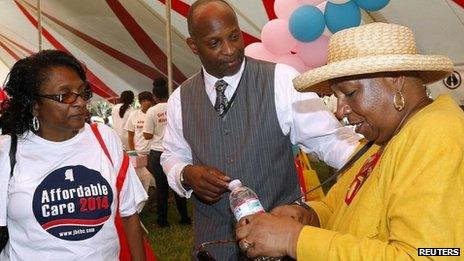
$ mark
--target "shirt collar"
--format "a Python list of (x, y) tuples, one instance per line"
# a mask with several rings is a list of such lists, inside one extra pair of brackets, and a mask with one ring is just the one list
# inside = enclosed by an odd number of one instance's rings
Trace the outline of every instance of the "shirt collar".
[(243, 73), (245, 65), (245, 57), (242, 62), (241, 66), (239, 70), (236, 74), (230, 76), (226, 76), (222, 78), (217, 78), (211, 75), (205, 70), (203, 66), (202, 67), (202, 71), (203, 73), (205, 86), (207, 94), (209, 95), (216, 92), (214, 86), (214, 85), (217, 81), (221, 79), (227, 82), (228, 86), (225, 92), (229, 92), (234, 93), (239, 83)]

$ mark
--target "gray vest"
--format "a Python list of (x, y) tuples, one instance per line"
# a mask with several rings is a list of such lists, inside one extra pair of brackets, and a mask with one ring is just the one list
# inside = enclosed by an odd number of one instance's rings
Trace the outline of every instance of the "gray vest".
[[(240, 179), (242, 183), (256, 192), (264, 208), (268, 211), (277, 206), (288, 203), (301, 195), (297, 178), (289, 136), (284, 136), (280, 127), (276, 113), (274, 89), (274, 80), (275, 64), (256, 60), (246, 57), (246, 65), (232, 104), (224, 118), (219, 117), (206, 93), (203, 78), (200, 72), (181, 85), (181, 97), (183, 134), (192, 151), (193, 164), (211, 166), (220, 170), (233, 179)], [(229, 206), (229, 193), (226, 193), (219, 202), (212, 204), (206, 204), (193, 197), (194, 205), (194, 228), (195, 246), (206, 241), (226, 239), (231, 239), (235, 237), (235, 221)], [(207, 247), (217, 260), (238, 260), (238, 247), (234, 244)]]

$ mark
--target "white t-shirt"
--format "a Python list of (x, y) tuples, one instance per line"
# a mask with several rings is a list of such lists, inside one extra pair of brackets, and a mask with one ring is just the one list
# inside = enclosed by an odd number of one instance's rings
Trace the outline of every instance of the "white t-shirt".
[(133, 107), (128, 107), (122, 119), (119, 115), (119, 112), (123, 104), (121, 102), (120, 104), (116, 104), (113, 108), (111, 113), (113, 122), (113, 128), (116, 132), (120, 138), (122, 142), (124, 148), (127, 150), (129, 149), (128, 140), (128, 134), (126, 130), (124, 128), (127, 121), (131, 112), (133, 111)]
[[(115, 132), (105, 125), (98, 125), (114, 164), (114, 168), (101, 148), (88, 124), (75, 136), (65, 142), (51, 142), (31, 133), (24, 139), (19, 139), (13, 177), (8, 182), (10, 169), (9, 158), (10, 136), (0, 136), (0, 161), (3, 165), (0, 169), (0, 192), (8, 191), (7, 195), (3, 194), (0, 200), (0, 225), (4, 225), (6, 219), (10, 236), (8, 244), (0, 255), (0, 260), (118, 260), (119, 250), (119, 243), (114, 221), (117, 201), (116, 178), (122, 162), (122, 146)], [(138, 211), (147, 196), (133, 168), (130, 164), (123, 187), (119, 204), (121, 216), (129, 216)], [(7, 206), (7, 218), (5, 218), (4, 206)]]
[(146, 115), (145, 121), (143, 129), (143, 132), (153, 134), (153, 138), (150, 141), (151, 146), (150, 147), (151, 150), (159, 151), (163, 151), (163, 138), (167, 122), (167, 103), (159, 103), (154, 106), (148, 109)]
[(139, 109), (134, 111), (133, 111), (130, 115), (128, 120), (125, 126), (125, 130), (128, 131), (134, 132), (134, 146), (137, 153), (145, 155), (149, 154), (150, 146), (150, 141), (145, 139), (143, 136), (143, 128), (145, 120), (145, 113), (144, 113)]

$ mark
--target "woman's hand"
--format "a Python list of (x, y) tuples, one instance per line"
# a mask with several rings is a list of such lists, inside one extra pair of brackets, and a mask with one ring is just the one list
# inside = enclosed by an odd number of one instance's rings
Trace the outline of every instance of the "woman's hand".
[(274, 257), (291, 256), (289, 257), (296, 258), (296, 247), (299, 234), (304, 225), (292, 218), (286, 217), (280, 217), (267, 213), (260, 213), (245, 217), (240, 220), (236, 229), (236, 235), (241, 249), (249, 257), (267, 256)]
[(288, 217), (292, 218), (296, 220), (304, 225), (309, 225), (317, 227), (319, 227), (319, 220), (316, 213), (310, 207), (306, 208), (300, 205), (293, 204), (291, 205), (285, 205), (274, 208), (270, 213), (277, 216), (282, 217)]

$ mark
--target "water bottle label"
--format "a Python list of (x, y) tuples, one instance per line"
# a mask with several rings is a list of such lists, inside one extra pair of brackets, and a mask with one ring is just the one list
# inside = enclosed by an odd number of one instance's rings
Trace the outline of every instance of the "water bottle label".
[(251, 199), (244, 202), (238, 206), (233, 210), (234, 215), (237, 221), (241, 219), (242, 217), (261, 212), (264, 212), (264, 209), (258, 199)]

